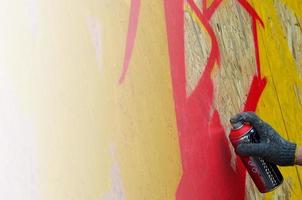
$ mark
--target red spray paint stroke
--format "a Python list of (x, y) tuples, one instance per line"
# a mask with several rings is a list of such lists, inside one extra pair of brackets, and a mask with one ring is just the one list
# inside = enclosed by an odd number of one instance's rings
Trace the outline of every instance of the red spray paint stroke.
[[(198, 85), (190, 97), (187, 97), (185, 91), (186, 86), (185, 73), (184, 34), (184, 18), (183, 1), (179, 0), (177, 2), (165, 1), (165, 9), (168, 40), (172, 79), (178, 129), (180, 133), (179, 138), (183, 170), (183, 174), (176, 194), (176, 199), (231, 199), (235, 200), (244, 199), (245, 183), (245, 172), (242, 163), (237, 159), (237, 171), (233, 170), (230, 165), (231, 155), (227, 139), (224, 132), (224, 129), (220, 122), (219, 114), (215, 109), (212, 115), (214, 92), (214, 86), (210, 74), (215, 64), (219, 62), (219, 52), (217, 40), (208, 19), (198, 9), (193, 1), (187, 1), (192, 9), (203, 24), (211, 38), (212, 48), (204, 71), (198, 83)], [(209, 12), (208, 16), (212, 15)]]
[[(207, 63), (205, 67), (203, 76), (207, 76), (206, 77), (210, 76), (210, 74), (216, 63), (220, 66), (220, 56), (218, 44), (217, 39), (213, 30), (210, 24), (209, 23), (209, 18), (204, 17), (208, 14), (208, 15), (212, 15), (213, 14), (209, 13), (209, 9), (206, 10), (205, 15), (203, 15), (196, 5), (194, 1), (192, 0), (187, 0), (188, 3), (199, 19), (204, 26), (209, 35), (211, 39), (211, 44), (212, 46), (210, 54)], [(202, 77), (195, 88), (190, 96), (190, 97), (194, 96), (194, 93), (199, 93), (201, 89), (202, 88), (210, 86), (208, 81), (212, 81), (210, 79), (206, 82), (204, 84), (200, 84), (200, 81), (202, 81)], [(211, 99), (206, 99), (209, 101), (205, 102), (210, 105), (212, 105), (213, 100)], [(216, 0), (215, 4), (217, 8), (221, 1), (217, 2)]]
[(267, 81), (267, 79), (265, 78), (262, 79), (256, 76), (254, 76), (252, 82), (249, 93), (248, 94), (246, 102), (244, 107), (244, 111), (255, 111), (257, 107), (257, 105), (260, 99), (262, 93), (266, 85)]
[(129, 64), (131, 57), (135, 41), (136, 34), (137, 30), (138, 20), (139, 15), (140, 7), (141, 0), (132, 0), (131, 2), (128, 29), (126, 44), (125, 52), (124, 56), (124, 60), (122, 70), (122, 72), (119, 79), (119, 84), (123, 83), (124, 80), (127, 72), (128, 70)]
[(205, 13), (207, 9), (207, 0), (202, 0), (202, 9), (203, 13)]
[(204, 14), (206, 19), (210, 19), (211, 17), (214, 13), (222, 1), (223, 0), (214, 0), (210, 6), (209, 6)]
[[(192, 0), (186, 0), (203, 25), (211, 38), (212, 48), (204, 71), (193, 93), (188, 97), (184, 95), (186, 86), (185, 73), (184, 36), (184, 21), (183, 1), (179, 1), (175, 2), (165, 1), (165, 9), (169, 51), (171, 67), (171, 72), (177, 121), (179, 132), (179, 140), (180, 144), (183, 169), (183, 174), (176, 195), (176, 199), (244, 199), (245, 191), (245, 170), (238, 157), (236, 158), (237, 164), (235, 172), (230, 166), (230, 151), (223, 127), (220, 122), (219, 113), (213, 108), (214, 88), (210, 75), (215, 63), (219, 64), (219, 48), (215, 34), (210, 25), (210, 19), (222, 0), (215, 0), (212, 5), (202, 13)], [(254, 37), (254, 44), (257, 63), (257, 72), (253, 79), (248, 95), (244, 110), (255, 110), (266, 83), (266, 79), (261, 79), (259, 51), (256, 22), (258, 21), (263, 25), (261, 20), (253, 8), (244, 0), (238, 0), (244, 9), (250, 14), (253, 24), (252, 29)], [(211, 110), (215, 110), (212, 115)]]
[(261, 76), (261, 70), (260, 57), (258, 35), (257, 26), (257, 22), (259, 22), (262, 28), (264, 28), (264, 24), (263, 22), (257, 13), (251, 5), (245, 0), (238, 0), (238, 1), (241, 5), (249, 14), (252, 18), (252, 29), (254, 40), (255, 55), (256, 59), (257, 70), (256, 74), (253, 78), (252, 82), (247, 98), (246, 103), (245, 101), (244, 111), (255, 111), (261, 95), (267, 83), (267, 79), (264, 77), (263, 79)]

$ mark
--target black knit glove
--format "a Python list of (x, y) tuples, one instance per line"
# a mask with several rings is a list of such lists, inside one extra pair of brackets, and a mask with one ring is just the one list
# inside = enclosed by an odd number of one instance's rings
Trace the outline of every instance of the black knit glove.
[(284, 139), (268, 124), (259, 118), (255, 113), (251, 112), (244, 112), (238, 114), (231, 118), (231, 123), (235, 123), (241, 121), (249, 124), (254, 127), (260, 138), (260, 143), (246, 144), (243, 143), (237, 146), (236, 151), (239, 155), (244, 156), (248, 156), (261, 157), (268, 162), (283, 166), (289, 166), (295, 164), (295, 158), (296, 144), (290, 142)]

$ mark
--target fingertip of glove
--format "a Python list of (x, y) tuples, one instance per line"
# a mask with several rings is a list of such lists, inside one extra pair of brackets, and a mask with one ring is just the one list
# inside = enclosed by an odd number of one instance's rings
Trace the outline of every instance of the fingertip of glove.
[(240, 144), (236, 147), (235, 152), (240, 155), (245, 155), (246, 151), (245, 153), (245, 146), (242, 144)]

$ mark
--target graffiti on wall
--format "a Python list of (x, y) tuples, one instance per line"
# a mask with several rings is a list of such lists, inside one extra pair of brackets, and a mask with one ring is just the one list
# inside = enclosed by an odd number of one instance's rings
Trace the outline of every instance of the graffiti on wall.
[[(244, 169), (238, 159), (237, 162), (237, 172), (233, 171), (229, 163), (230, 157), (230, 150), (228, 149), (227, 140), (224, 133), (224, 129), (220, 122), (219, 112), (213, 107), (214, 87), (211, 78), (211, 73), (215, 65), (220, 63), (220, 51), (218, 45), (217, 39), (210, 23), (211, 17), (221, 2), (222, 1), (214, 1), (209, 7), (203, 6), (202, 12), (197, 6), (193, 0), (187, 0), (188, 5), (196, 15), (208, 33), (211, 39), (211, 50), (203, 73), (196, 87), (190, 96), (187, 97), (185, 90), (185, 66), (184, 41), (183, 2), (180, 1), (178, 6), (167, 1), (165, 6), (170, 57), (172, 77), (174, 89), (174, 96), (179, 134), (180, 146), (182, 154), (183, 170), (183, 174), (176, 196), (178, 199), (195, 198), (202, 194), (204, 198), (209, 199), (217, 198), (223, 196), (228, 199), (243, 199), (245, 188), (245, 176)], [(254, 77), (245, 105), (245, 110), (254, 110), (267, 81), (261, 77), (256, 25), (257, 21), (262, 22), (252, 7), (245, 1), (239, 1), (243, 8), (247, 10), (251, 17), (253, 24), (254, 41), (256, 58), (258, 58), (257, 64), (258, 70)], [(179, 16), (176, 20), (175, 16)]]
[[(185, 2), (181, 1), (174, 2), (168, 1), (164, 2), (167, 29), (170, 63), (176, 113), (181, 153), (183, 172), (176, 195), (177, 199), (193, 199), (197, 198), (201, 195), (207, 199), (217, 198), (223, 196), (229, 199), (243, 199), (245, 194), (245, 171), (241, 163), (237, 158), (237, 164), (235, 172), (230, 164), (231, 154), (224, 129), (225, 128), (221, 125), (219, 113), (214, 107), (213, 103), (214, 99), (214, 84), (211, 78), (211, 73), (215, 65), (220, 65), (220, 50), (218, 45), (217, 38), (211, 26), (211, 18), (223, 0), (214, 0), (208, 7), (203, 0), (203, 8), (200, 10), (193, 0), (189, 0)], [(194, 91), (189, 95), (186, 94), (185, 59), (184, 36), (184, 4), (187, 4), (206, 30), (211, 40), (211, 50), (202, 74)], [(249, 13), (252, 24), (257, 69), (250, 87), (245, 105), (244, 110), (255, 111), (257, 104), (266, 84), (266, 79), (261, 76), (257, 28), (257, 23), (264, 27), (263, 22), (250, 4), (245, 0), (238, 0), (238, 3)], [(138, 23), (140, 0), (132, 0), (131, 3), (128, 32), (123, 64), (122, 71), (119, 81), (120, 85), (124, 80), (128, 69), (134, 43)]]
[[(221, 114), (214, 104), (215, 83), (213, 80), (212, 73), (216, 67), (219, 70), (226, 66), (221, 65), (221, 49), (217, 35), (214, 30), (212, 16), (217, 13), (220, 6), (227, 1), (217, 0), (209, 2), (204, 0), (199, 3), (193, 0), (164, 1), (164, 8), (170, 64), (170, 69), (172, 82), (181, 157), (182, 161), (182, 176), (176, 194), (177, 199), (197, 198), (201, 195), (207, 199), (218, 198), (222, 196), (229, 199), (244, 199), (246, 187), (245, 182), (245, 171), (240, 161), (237, 157), (235, 169), (230, 165), (231, 153), (226, 136), (225, 129), (221, 121)], [(198, 21), (197, 24), (205, 31), (209, 38), (210, 42), (210, 50), (202, 71), (198, 80), (191, 93), (186, 92), (187, 81), (186, 74), (186, 64), (185, 33), (184, 17), (186, 10)], [(267, 78), (261, 74), (261, 70), (263, 70), (262, 58), (260, 41), (258, 36), (259, 32), (263, 33), (267, 19), (262, 19), (256, 10), (256, 6), (251, 4), (246, 0), (235, 0), (236, 4), (240, 6), (249, 17), (250, 30), (253, 41), (253, 56), (255, 60), (255, 71), (246, 92), (246, 97), (242, 110), (249, 111), (256, 111), (257, 106), (261, 96), (267, 84)], [(119, 85), (125, 81), (135, 41), (136, 33), (139, 21), (140, 8), (141, 0), (132, 0), (130, 8), (128, 31), (124, 56), (124, 61), (119, 80)], [(294, 46), (292, 51), (295, 53), (295, 49), (299, 48)]]

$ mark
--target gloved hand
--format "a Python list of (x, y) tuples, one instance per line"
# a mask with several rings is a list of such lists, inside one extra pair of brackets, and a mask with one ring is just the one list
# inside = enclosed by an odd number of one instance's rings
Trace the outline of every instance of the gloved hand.
[(268, 124), (259, 118), (255, 113), (251, 112), (244, 112), (238, 114), (231, 118), (231, 123), (235, 123), (239, 121), (242, 121), (249, 124), (254, 127), (260, 138), (260, 143), (246, 144), (243, 143), (237, 146), (235, 150), (239, 155), (244, 156), (248, 156), (261, 157), (265, 160), (272, 163), (283, 166), (289, 166), (295, 164), (295, 154), (297, 145), (288, 141), (284, 139)]

